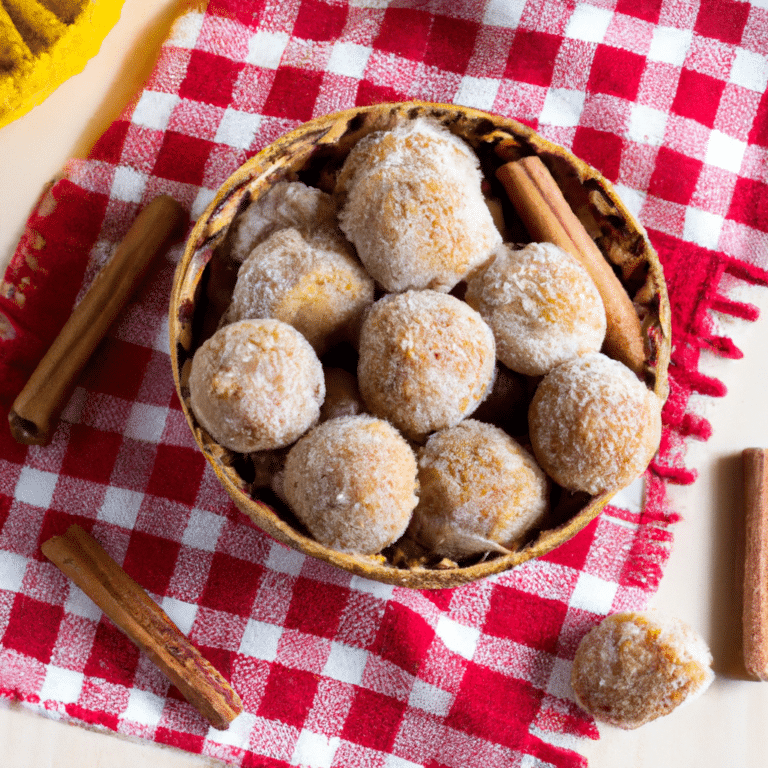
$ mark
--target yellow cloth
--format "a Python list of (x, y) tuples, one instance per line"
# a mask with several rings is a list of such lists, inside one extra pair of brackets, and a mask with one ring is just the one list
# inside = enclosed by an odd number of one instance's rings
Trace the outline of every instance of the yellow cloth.
[(103, 39), (119, 18), (123, 0), (0, 0), (0, 127), (14, 120), (39, 104), (67, 79), (82, 70), (89, 59), (97, 53)]

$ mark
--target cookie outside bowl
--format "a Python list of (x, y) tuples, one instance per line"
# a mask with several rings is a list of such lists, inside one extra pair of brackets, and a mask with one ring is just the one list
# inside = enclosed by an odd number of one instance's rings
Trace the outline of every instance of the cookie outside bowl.
[(544, 162), (571, 207), (605, 256), (632, 300), (641, 323), (645, 357), (640, 374), (646, 386), (664, 402), (668, 393), (667, 373), (671, 347), (670, 310), (661, 264), (643, 229), (620, 200), (610, 183), (596, 170), (519, 122), (461, 106), (412, 101), (360, 107), (314, 119), (279, 138), (240, 167), (221, 187), (192, 230), (175, 274), (170, 303), (170, 341), (173, 376), (183, 411), (199, 447), (234, 503), (254, 524), (279, 541), (299, 551), (366, 578), (412, 588), (450, 588), (507, 570), (528, 560), (546, 554), (573, 537), (599, 514), (618, 489), (591, 496), (553, 487), (552, 508), (542, 524), (508, 553), (490, 553), (457, 563), (424, 556), (406, 542), (369, 557), (335, 551), (316, 542), (275, 494), (255, 489), (253, 462), (219, 445), (199, 423), (190, 407), (188, 380), (192, 357), (199, 344), (214, 332), (230, 298), (238, 266), (228, 256), (234, 220), (246, 207), (279, 181), (298, 179), (311, 186), (328, 188), (347, 154), (358, 140), (372, 132), (389, 129), (400, 121), (426, 117), (439, 122), (474, 148), (491, 192), (498, 196), (507, 229), (505, 240), (523, 243), (530, 239), (493, 175), (511, 146), (517, 154), (536, 155)]

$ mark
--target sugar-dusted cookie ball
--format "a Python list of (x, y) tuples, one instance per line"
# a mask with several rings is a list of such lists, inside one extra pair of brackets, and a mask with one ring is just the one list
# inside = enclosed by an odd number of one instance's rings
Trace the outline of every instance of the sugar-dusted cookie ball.
[(361, 139), (351, 150), (340, 173), (337, 190), (345, 199), (338, 217), (341, 228), (354, 245), (361, 260), (370, 274), (389, 292), (428, 288), (448, 292), (474, 268), (485, 261), (501, 239), (481, 191), (482, 178), (477, 157), (466, 143), (435, 122), (423, 118), (401, 123), (389, 131), (376, 132)]
[(697, 697), (707, 689), (714, 677), (711, 667), (712, 656), (704, 641), (680, 620), (650, 613), (624, 612), (609, 616), (587, 634), (579, 644), (572, 669), (572, 687), (579, 704), (597, 719), (623, 729), (633, 729), (673, 711), (676, 707)]
[(190, 402), (196, 418), (217, 442), (233, 451), (247, 453), (287, 446), (317, 422), (325, 391), (322, 367), (313, 349), (302, 335), (292, 327), (277, 319), (242, 320), (223, 327), (199, 347), (193, 358), (189, 380)]
[(512, 370), (531, 376), (543, 375), (557, 365), (579, 355), (600, 351), (606, 331), (606, 315), (602, 300), (590, 276), (574, 257), (556, 245), (549, 243), (532, 243), (518, 251), (504, 244), (497, 248), (491, 260), (468, 279), (465, 300), (482, 315), (493, 331), (499, 360)]
[(351, 247), (340, 235), (334, 243), (329, 238), (320, 248), (316, 242), (306, 240), (297, 229), (286, 229), (275, 232), (254, 249), (239, 269), (233, 296), (225, 319), (229, 322), (245, 319), (269, 317), (284, 321), (300, 331), (320, 356), (358, 321), (364, 309), (373, 301), (374, 283), (354, 256)]
[(447, 294), (426, 290), (386, 295), (370, 308), (361, 328), (358, 367), (358, 379), (361, 395), (371, 412), (390, 421), (407, 436), (418, 440), (433, 431), (454, 425), (474, 411), (491, 387), (495, 371), (495, 347), (492, 333), (480, 315), (459, 299)]
[(283, 180), (274, 184), (259, 198), (251, 202), (235, 220), (231, 251), (232, 259), (241, 263), (248, 257), (253, 249), (276, 231), (291, 228), (298, 230), (305, 239), (321, 241), (338, 232), (337, 211), (336, 203), (331, 195), (301, 182)]
[(299, 440), (288, 453), (283, 480), (283, 492), (291, 508), (318, 542), (338, 551), (362, 554), (375, 554), (401, 536), (408, 524), (417, 501), (417, 468), (415, 455), (403, 437), (386, 421), (367, 415), (337, 417), (320, 424)]
[(547, 374), (538, 386), (529, 410), (530, 439), (539, 464), (558, 483), (567, 489), (585, 491), (591, 494), (623, 487), (644, 471), (658, 449), (661, 433), (661, 400), (639, 380), (633, 372), (621, 363), (598, 353), (591, 353), (560, 365)]
[(548, 508), (548, 480), (531, 454), (500, 428), (470, 418), (453, 427), (434, 433), (418, 453), (420, 496), (408, 533), (432, 552), (455, 559), (476, 553), (511, 549), (540, 520)]

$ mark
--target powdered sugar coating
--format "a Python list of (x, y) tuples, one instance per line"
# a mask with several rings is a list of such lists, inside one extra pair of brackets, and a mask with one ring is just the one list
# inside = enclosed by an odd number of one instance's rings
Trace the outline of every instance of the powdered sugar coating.
[(690, 702), (706, 690), (714, 678), (711, 668), (712, 656), (704, 641), (679, 619), (659, 616), (649, 612), (625, 612), (609, 616), (583, 638), (577, 650), (572, 671), (572, 686), (579, 704), (596, 718), (622, 729), (633, 729), (669, 713), (682, 704)]
[(294, 227), (275, 232), (254, 248), (239, 270), (226, 320), (230, 322), (250, 318), (275, 318), (290, 324), (302, 333), (319, 355), (358, 322), (363, 311), (373, 301), (374, 283), (354, 256), (351, 245), (340, 235), (328, 237), (321, 242), (308, 240)]
[(536, 458), (548, 475), (565, 488), (596, 494), (604, 490), (615, 490), (626, 485), (644, 471), (658, 448), (661, 434), (661, 400), (638, 379), (626, 366), (600, 353), (591, 353), (565, 363), (553, 369), (539, 384), (529, 409), (530, 438)]
[(482, 315), (493, 331), (499, 360), (512, 370), (528, 375), (543, 375), (557, 365), (577, 356), (600, 350), (606, 331), (606, 314), (600, 294), (586, 270), (568, 253), (552, 243), (532, 243), (518, 251), (505, 244), (496, 249), (492, 258), (468, 280), (465, 300)]
[(481, 552), (514, 547), (515, 542), (540, 521), (548, 507), (548, 480), (533, 457), (518, 443), (500, 428), (468, 418), (456, 426), (434, 433), (418, 453), (420, 496), (408, 533), (433, 552), (455, 559)]
[(354, 245), (369, 274), (389, 292), (428, 288), (448, 292), (474, 268), (485, 261), (501, 240), (481, 191), (481, 176), (478, 159), (467, 144), (433, 121), (418, 119), (400, 124), (390, 131), (372, 133), (359, 141), (349, 153), (339, 177), (337, 190), (347, 196), (339, 215), (340, 227)]
[(286, 461), (283, 482), (283, 492), (292, 509), (318, 542), (339, 551), (361, 554), (375, 554), (401, 536), (408, 524), (417, 501), (417, 468), (415, 455), (403, 437), (386, 421), (367, 415), (337, 417), (318, 425), (292, 447)]
[(361, 329), (358, 368), (358, 382), (363, 399), (371, 412), (390, 421), (408, 437), (420, 439), (433, 431), (454, 425), (474, 411), (490, 389), (495, 371), (495, 345), (490, 329), (477, 312), (455, 297), (430, 290), (387, 295), (375, 303), (368, 312)]
[(277, 230), (292, 228), (297, 229), (304, 238), (322, 241), (338, 232), (336, 204), (331, 195), (297, 181), (279, 181), (269, 188), (264, 195), (251, 203), (236, 219), (237, 223), (232, 238), (231, 255), (234, 260), (242, 263), (250, 254), (253, 248), (265, 240)]
[(190, 403), (196, 418), (218, 443), (234, 451), (246, 453), (283, 447), (293, 442), (317, 421), (325, 390), (322, 366), (311, 346), (298, 331), (278, 319), (241, 320), (223, 327), (201, 345), (194, 355), (189, 379)]

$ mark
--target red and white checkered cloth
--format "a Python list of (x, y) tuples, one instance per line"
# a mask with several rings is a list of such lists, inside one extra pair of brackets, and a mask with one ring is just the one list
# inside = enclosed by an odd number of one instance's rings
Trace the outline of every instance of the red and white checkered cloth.
[[(193, 443), (173, 390), (167, 342), (167, 303), (178, 246), (159, 263), (112, 329), (82, 378), (50, 447), (22, 447), (0, 427), (0, 693), (41, 711), (250, 766), (441, 768), (585, 765), (574, 749), (580, 737), (597, 738), (596, 726), (574, 705), (568, 682), (572, 656), (582, 635), (610, 611), (643, 608), (657, 587), (672, 539), (674, 514), (665, 503), (665, 483), (694, 481), (683, 462), (686, 439), (708, 437), (709, 424), (688, 409), (691, 392), (722, 396), (723, 386), (697, 372), (702, 348), (736, 358), (741, 352), (716, 332), (710, 309), (755, 320), (756, 309), (728, 298), (734, 280), (768, 284), (768, 2), (717, 0), (484, 0), (211, 0), (208, 10), (188, 12), (175, 24), (147, 86), (99, 141), (88, 160), (71, 163), (34, 212), (2, 285), (0, 304), (0, 375), (3, 416), (74, 305), (142, 205), (160, 193), (170, 193), (196, 218), (231, 172), (266, 144), (312, 116), (359, 104), (412, 98), (460, 103), (518, 118), (602, 170), (646, 227), (665, 267), (673, 312), (674, 351), (662, 449), (647, 476), (648, 495), (626, 493), (570, 543), (509, 573), (453, 590), (420, 592), (369, 582), (288, 549), (256, 529), (233, 507)], [(90, 530), (233, 683), (246, 708), (226, 733), (212, 730), (151, 665), (40, 553), (40, 543), (75, 522)]]

